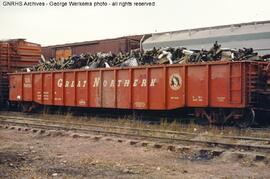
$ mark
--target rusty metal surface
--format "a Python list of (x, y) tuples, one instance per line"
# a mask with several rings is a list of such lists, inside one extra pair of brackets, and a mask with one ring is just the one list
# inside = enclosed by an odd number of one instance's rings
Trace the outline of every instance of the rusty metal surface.
[(56, 52), (57, 50), (61, 50), (69, 48), (71, 48), (72, 54), (73, 55), (79, 55), (83, 53), (95, 53), (102, 52), (106, 53), (110, 52), (114, 53), (125, 52), (131, 51), (130, 50), (139, 48), (139, 43), (142, 36), (138, 35), (139, 36), (133, 36), (123, 37), (112, 39), (98, 40), (94, 41), (90, 41), (74, 43), (58, 45), (43, 47), (42, 48), (42, 53), (46, 59), (53, 58), (57, 57), (56, 56)]
[(38, 44), (27, 42), (24, 40), (19, 39), (19, 40), (0, 41), (0, 71), (3, 72), (11, 72), (16, 70), (34, 65), (36, 65), (40, 59), (41, 51), (41, 46)]
[(27, 42), (23, 39), (13, 39), (15, 40), (1, 41), (0, 42), (0, 108), (1, 108), (3, 104), (8, 98), (8, 77), (7, 73), (22, 69), (23, 68), (30, 67), (37, 64), (40, 59), (41, 53), (41, 46), (38, 44)]

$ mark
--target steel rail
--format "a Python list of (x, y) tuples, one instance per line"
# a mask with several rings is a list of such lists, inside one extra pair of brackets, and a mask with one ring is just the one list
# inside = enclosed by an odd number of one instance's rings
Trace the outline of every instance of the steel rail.
[(10, 125), (25, 126), (33, 128), (46, 129), (51, 129), (69, 131), (73, 131), (85, 133), (92, 133), (99, 134), (122, 137), (129, 137), (135, 139), (149, 140), (149, 139), (153, 141), (161, 141), (165, 143), (183, 144), (183, 143), (204, 145), (214, 147), (212, 146), (216, 146), (224, 148), (231, 148), (249, 150), (257, 150), (270, 152), (270, 145), (260, 145), (242, 144), (230, 143), (218, 141), (204, 140), (191, 139), (174, 137), (154, 136), (144, 135), (136, 133), (132, 133), (113, 131), (109, 131), (97, 129), (84, 128), (78, 127), (54, 125), (50, 124), (38, 124), (22, 122), (14, 121), (1, 120), (0, 123), (6, 125)]
[[(36, 121), (50, 123), (54, 124), (58, 124), (73, 125), (78, 126), (93, 127), (97, 128), (116, 129), (127, 130), (141, 132), (146, 132), (157, 133), (175, 135), (179, 135), (194, 136), (192, 137), (198, 136), (198, 133), (187, 132), (183, 132), (167, 130), (146, 129), (142, 128), (133, 128), (129, 127), (113, 126), (105, 125), (91, 124), (68, 122), (55, 121), (38, 118), (15, 117), (9, 116), (8, 116), (0, 115), (0, 119), (4, 120), (13, 119), (20, 120), (24, 120), (36, 122)], [(241, 136), (232, 136), (220, 135), (217, 135), (208, 137), (216, 137), (225, 139), (244, 140), (262, 141), (269, 142), (270, 144), (270, 138), (264, 138)]]

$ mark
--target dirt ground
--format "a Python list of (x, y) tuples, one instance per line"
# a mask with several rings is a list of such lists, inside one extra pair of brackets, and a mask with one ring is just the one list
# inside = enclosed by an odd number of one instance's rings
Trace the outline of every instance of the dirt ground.
[(67, 136), (48, 136), (36, 134), (29, 132), (4, 129), (0, 128), (0, 178), (72, 178), (167, 178), (227, 178), (270, 178), (270, 165), (264, 162), (243, 162), (242, 160), (223, 157), (215, 158), (206, 158), (198, 160), (191, 160), (184, 157), (180, 153), (168, 151), (161, 149), (156, 149), (137, 146), (132, 146), (126, 143), (121, 143), (103, 140), (96, 141), (84, 138), (75, 138)]

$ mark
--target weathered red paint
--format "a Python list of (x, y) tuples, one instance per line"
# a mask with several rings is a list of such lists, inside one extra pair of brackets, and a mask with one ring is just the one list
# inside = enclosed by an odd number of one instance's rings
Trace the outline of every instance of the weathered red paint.
[(47, 105), (68, 106), (104, 108), (164, 110), (186, 107), (212, 107), (235, 108), (243, 108), (249, 106), (249, 100), (248, 93), (250, 92), (247, 86), (249, 79), (247, 71), (254, 71), (252, 62), (218, 62), (214, 63), (179, 65), (154, 66), (131, 68), (117, 68), (86, 70), (76, 70), (49, 72), (16, 73), (10, 74), (10, 101), (25, 101), (34, 102)]
[(13, 72), (22, 68), (30, 67), (37, 64), (41, 57), (41, 46), (38, 44), (33, 43), (25, 41), (24, 39), (11, 39), (13, 40), (1, 41), (0, 42), (0, 109), (5, 104), (8, 99), (8, 77), (7, 73), (9, 72)]
[(24, 39), (13, 39), (15, 40), (0, 41), (0, 71), (3, 72), (12, 72), (21, 68), (29, 67), (34, 65), (37, 64), (40, 59), (41, 55), (41, 46), (38, 44), (33, 43), (25, 41)]
[[(71, 55), (79, 55), (83, 53), (87, 53), (94, 54), (100, 52), (106, 53), (111, 52), (117, 54), (121, 52), (128, 52), (134, 49), (138, 49), (140, 46), (140, 41), (142, 37), (142, 35), (137, 35), (135, 36), (130, 36), (111, 39), (98, 40), (92, 41), (81, 42), (65, 44), (57, 45), (42, 47), (42, 53), (46, 59), (52, 58), (67, 57), (71, 52)], [(69, 52), (68, 54), (62, 55), (63, 51)], [(60, 54), (56, 54), (60, 52)]]

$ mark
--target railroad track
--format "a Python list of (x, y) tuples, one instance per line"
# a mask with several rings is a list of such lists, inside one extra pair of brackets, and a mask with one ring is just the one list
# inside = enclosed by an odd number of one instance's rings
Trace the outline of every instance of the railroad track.
[(0, 124), (5, 127), (10, 126), (20, 126), (48, 130), (58, 130), (71, 131), (80, 133), (93, 134), (99, 134), (109, 136), (113, 136), (132, 139), (133, 140), (142, 140), (165, 143), (174, 144), (196, 145), (200, 146), (225, 148), (226, 149), (233, 149), (249, 151), (266, 152), (270, 152), (270, 138), (245, 137), (241, 136), (228, 136), (222, 135), (215, 136), (201, 135), (196, 133), (182, 132), (163, 130), (158, 130), (124, 127), (103, 125), (91, 124), (78, 123), (68, 122), (56, 121), (41, 119), (32, 118), (18, 117), (6, 116), (0, 115)]
[[(67, 122), (55, 121), (37, 118), (19, 117), (15, 117), (3, 115), (0, 115), (0, 119), (3, 120), (8, 121), (9, 119), (14, 120), (21, 120), (19, 121), (25, 120), (33, 122), (38, 122), (36, 121), (42, 122), (48, 124), (60, 124), (72, 126), (78, 126), (91, 127), (96, 129), (98, 128), (109, 129), (113, 129), (126, 130), (144, 132), (149, 132), (157, 134), (157, 133), (161, 134), (165, 134), (175, 136), (179, 135), (192, 136), (190, 137), (198, 136), (198, 133), (187, 132), (183, 132), (167, 130), (157, 130), (151, 129), (139, 128), (123, 127), (119, 126), (105, 125), (89, 124), (76, 122), (77, 123), (71, 122)], [(270, 142), (270, 138), (265, 138), (259, 137), (261, 138), (255, 137), (239, 136), (235, 136), (229, 135), (231, 136), (225, 135), (215, 135), (219, 137), (219, 138), (228, 139), (248, 140), (264, 141), (269, 142)], [(248, 129), (251, 130), (257, 130), (255, 129)], [(260, 130), (264, 130), (262, 129), (260, 128)]]

